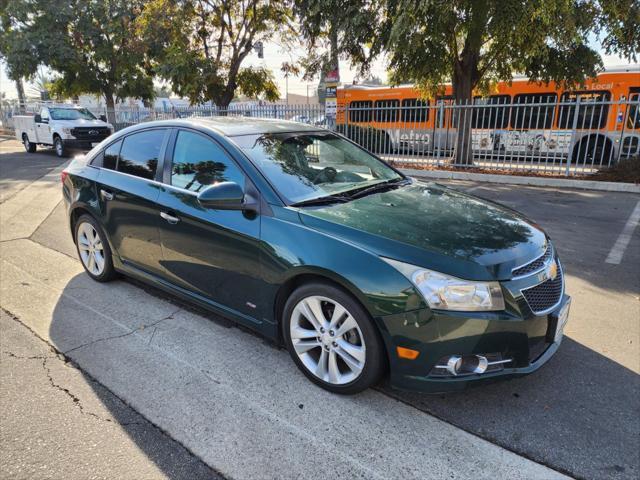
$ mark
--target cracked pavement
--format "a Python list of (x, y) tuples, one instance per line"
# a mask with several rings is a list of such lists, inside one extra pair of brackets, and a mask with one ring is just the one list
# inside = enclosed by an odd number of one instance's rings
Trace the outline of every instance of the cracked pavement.
[(0, 431), (0, 478), (15, 479), (157, 479), (166, 478), (187, 480), (217, 478), (215, 472), (91, 378), (84, 374), (31, 332), (8, 312), (0, 309), (0, 385), (0, 409), (2, 416)]

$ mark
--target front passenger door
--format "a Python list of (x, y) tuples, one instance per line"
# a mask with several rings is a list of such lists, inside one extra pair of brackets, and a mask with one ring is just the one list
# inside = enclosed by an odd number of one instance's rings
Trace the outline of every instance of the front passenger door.
[(36, 132), (37, 138), (38, 143), (49, 144), (53, 144), (53, 140), (50, 127), (50, 116), (48, 108), (42, 108), (40, 112), (40, 122), (36, 122)]
[(204, 134), (186, 129), (179, 129), (173, 143), (170, 170), (165, 170), (165, 184), (158, 200), (161, 211), (160, 234), (163, 252), (163, 266), (173, 283), (214, 303), (219, 307), (242, 317), (251, 317), (252, 322), (261, 323), (262, 313), (259, 297), (260, 287), (259, 248), (260, 218), (259, 214), (240, 211), (217, 210), (204, 207), (197, 201), (197, 194), (208, 186), (218, 182), (232, 181), (247, 189), (248, 180), (242, 170), (220, 145)]

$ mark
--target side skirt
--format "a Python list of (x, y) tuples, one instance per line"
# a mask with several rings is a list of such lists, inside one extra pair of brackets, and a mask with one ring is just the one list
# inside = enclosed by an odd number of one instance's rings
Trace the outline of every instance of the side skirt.
[(278, 341), (277, 325), (262, 321), (236, 311), (214, 301), (169, 282), (162, 278), (144, 271), (126, 262), (123, 262), (114, 255), (114, 266), (117, 271), (123, 275), (131, 277), (148, 285), (158, 288), (205, 309), (221, 316), (253, 331), (275, 342)]

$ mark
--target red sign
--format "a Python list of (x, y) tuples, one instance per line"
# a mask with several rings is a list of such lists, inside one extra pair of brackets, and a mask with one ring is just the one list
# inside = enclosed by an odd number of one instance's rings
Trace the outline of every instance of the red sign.
[(325, 76), (325, 82), (339, 82), (339, 70), (337, 67), (336, 69), (328, 71)]

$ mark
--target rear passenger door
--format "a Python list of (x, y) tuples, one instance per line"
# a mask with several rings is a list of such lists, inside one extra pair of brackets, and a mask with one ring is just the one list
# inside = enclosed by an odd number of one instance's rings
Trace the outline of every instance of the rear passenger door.
[(156, 178), (158, 174), (158, 164), (164, 151), (169, 130), (165, 128), (156, 128), (133, 133), (107, 147), (104, 152), (101, 172), (98, 178), (98, 192), (104, 217), (103, 222), (112, 245), (123, 264), (155, 275), (161, 275), (163, 271), (160, 262), (162, 255), (158, 231), (159, 211), (156, 203), (160, 192), (160, 185)]

